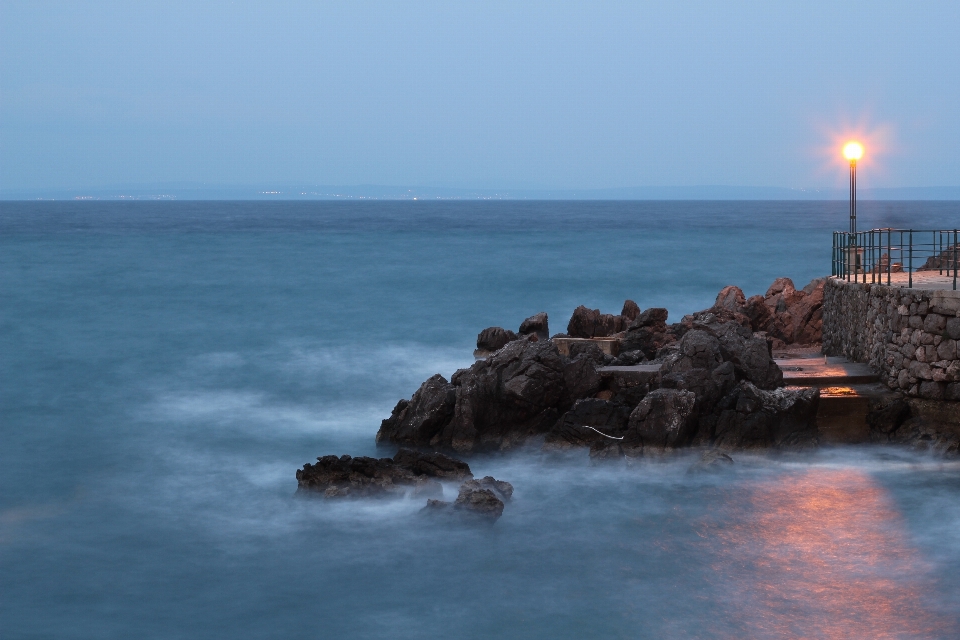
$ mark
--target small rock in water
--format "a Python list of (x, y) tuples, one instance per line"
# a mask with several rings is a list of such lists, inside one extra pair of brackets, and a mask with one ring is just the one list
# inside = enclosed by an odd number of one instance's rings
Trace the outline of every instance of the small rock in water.
[(513, 487), (509, 482), (499, 481), (491, 476), (487, 476), (479, 480), (471, 479), (464, 482), (459, 489), (459, 494), (454, 504), (447, 501), (432, 499), (428, 500), (421, 513), (457, 513), (461, 515), (477, 516), (495, 522), (502, 514), (504, 507), (504, 501), (509, 501), (513, 493)]

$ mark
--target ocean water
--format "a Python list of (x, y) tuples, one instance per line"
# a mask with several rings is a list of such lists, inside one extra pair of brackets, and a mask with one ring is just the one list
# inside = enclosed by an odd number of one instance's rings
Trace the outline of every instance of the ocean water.
[[(830, 231), (847, 227), (845, 202), (566, 202), (0, 203), (0, 638), (278, 638), (296, 634), (324, 638), (954, 638), (960, 636), (960, 463), (896, 448), (840, 447), (801, 456), (739, 455), (729, 471), (709, 476), (687, 473), (695, 452), (630, 467), (590, 464), (585, 453), (558, 460), (530, 452), (469, 459), (475, 473), (513, 482), (516, 496), (493, 528), (422, 518), (418, 499), (342, 502), (295, 498), (295, 469), (322, 454), (391, 455), (373, 444), (379, 421), (428, 376), (470, 365), (476, 333), (490, 324), (516, 328), (527, 315), (547, 310), (553, 332), (561, 331), (578, 303), (617, 313), (625, 299), (668, 308), (673, 319), (710, 305), (721, 286), (738, 283), (748, 294), (762, 293), (777, 276), (790, 276), (798, 286), (829, 271)], [(861, 226), (960, 227), (960, 203), (860, 203)]]

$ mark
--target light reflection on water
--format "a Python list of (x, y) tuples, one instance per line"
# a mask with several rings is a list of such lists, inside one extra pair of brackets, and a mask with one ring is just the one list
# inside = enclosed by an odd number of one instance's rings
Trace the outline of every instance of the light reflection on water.
[(732, 493), (717, 508), (725, 511), (726, 527), (704, 526), (705, 537), (717, 536), (716, 560), (711, 567), (718, 581), (726, 585), (728, 604), (737, 611), (748, 637), (853, 638), (949, 637), (950, 622), (928, 608), (936, 587), (925, 560), (909, 540), (904, 521), (887, 491), (862, 468), (830, 469), (821, 467), (794, 471), (761, 480)]

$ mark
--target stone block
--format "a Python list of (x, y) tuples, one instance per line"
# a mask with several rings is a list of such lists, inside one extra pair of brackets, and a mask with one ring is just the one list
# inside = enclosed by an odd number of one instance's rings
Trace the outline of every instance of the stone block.
[(945, 332), (952, 340), (960, 340), (960, 318), (950, 318), (945, 321)]
[(944, 399), (949, 400), (960, 401), (960, 382), (954, 382), (946, 385), (944, 395)]
[(910, 377), (920, 380), (932, 380), (932, 367), (924, 362), (916, 361), (910, 365), (909, 370)]
[(922, 316), (926, 315), (929, 310), (929, 305), (928, 301), (920, 301), (917, 305), (917, 313)]
[(946, 386), (941, 383), (930, 381), (924, 381), (919, 386), (919, 396), (926, 399), (939, 400), (944, 399), (944, 387)]
[(897, 313), (902, 316), (908, 316), (910, 315), (909, 308), (908, 306), (902, 304), (900, 305), (899, 305), (897, 309)]
[(920, 316), (915, 314), (911, 314), (908, 322), (908, 326), (913, 329), (921, 329), (923, 326), (923, 318)]
[(953, 339), (948, 339), (944, 340), (941, 340), (939, 345), (937, 347), (937, 355), (939, 360), (953, 360), (957, 359), (957, 341)]
[(916, 347), (908, 342), (900, 348), (900, 353), (904, 356), (909, 359), (913, 359), (916, 351)]
[(928, 333), (935, 334), (942, 332), (944, 330), (946, 319), (942, 315), (935, 313), (927, 313), (924, 319), (923, 326), (924, 331)]

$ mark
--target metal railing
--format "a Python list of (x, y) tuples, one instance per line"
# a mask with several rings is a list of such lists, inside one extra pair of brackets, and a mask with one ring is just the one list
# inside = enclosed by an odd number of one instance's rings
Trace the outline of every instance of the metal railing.
[[(957, 229), (949, 230), (925, 230), (884, 228), (854, 233), (837, 231), (833, 233), (832, 275), (850, 281), (877, 284), (891, 284), (895, 274), (905, 273), (908, 287), (913, 288), (914, 272), (937, 272), (941, 275), (952, 276), (952, 289), (957, 290), (958, 274), (958, 260), (960, 256), (960, 233)], [(898, 284), (902, 276), (897, 276)]]

